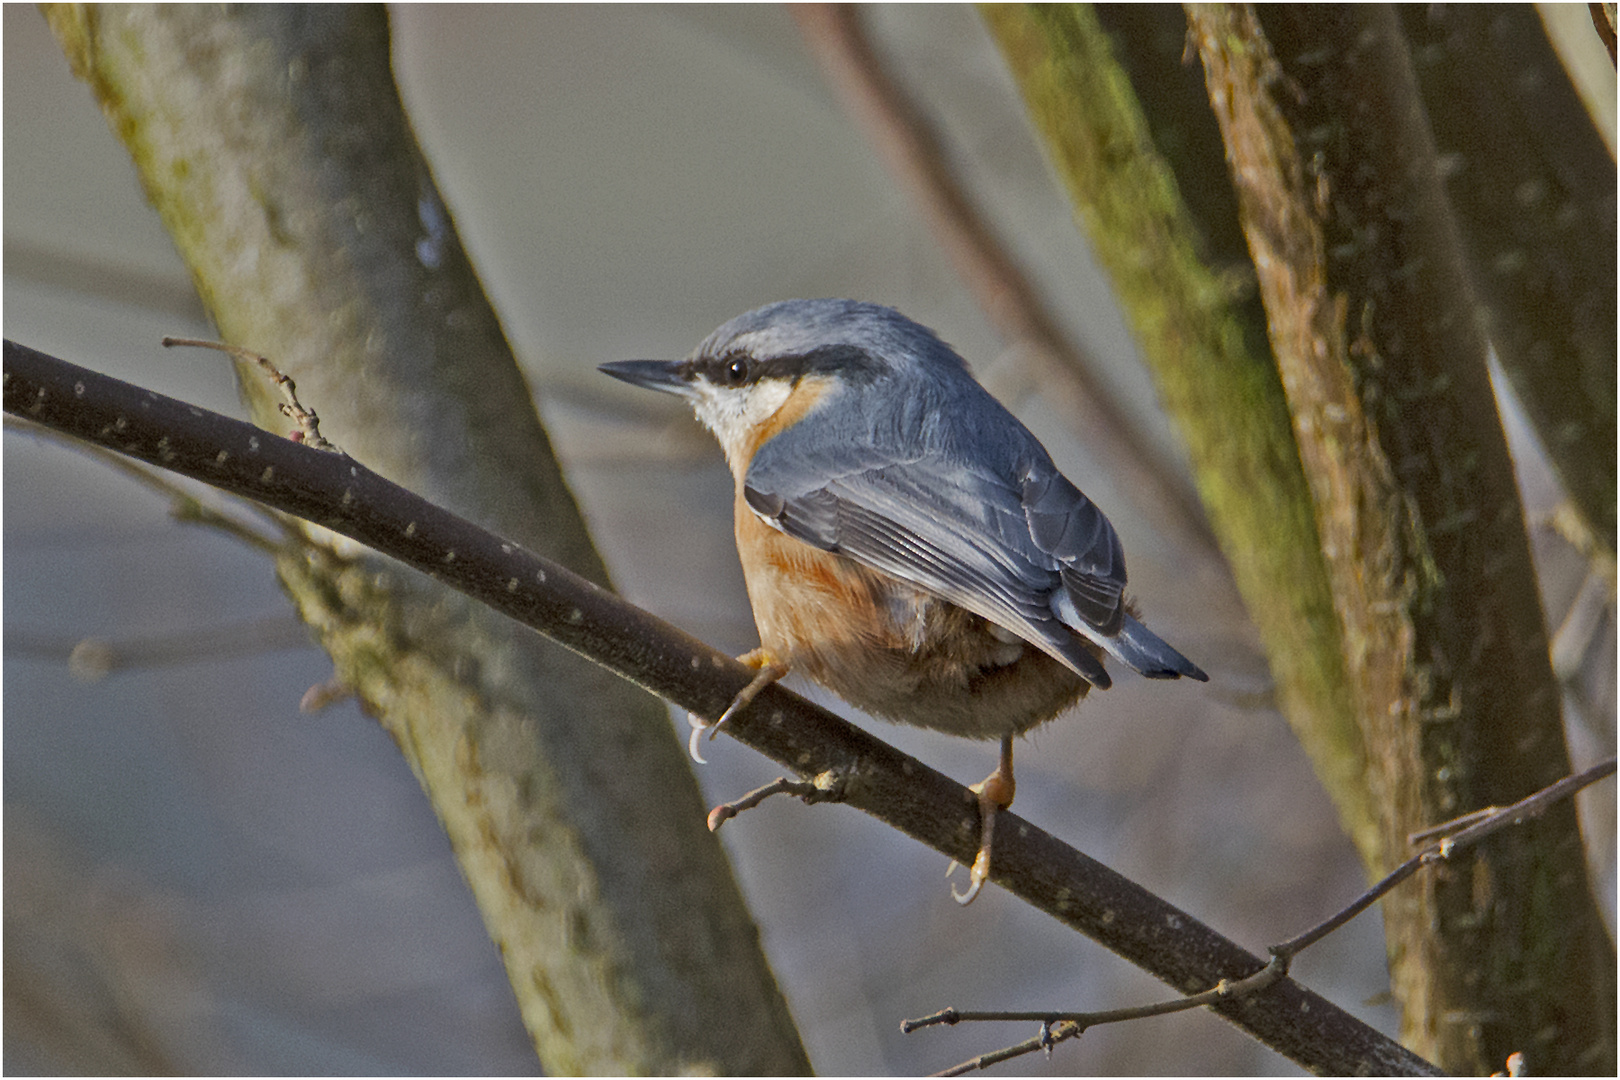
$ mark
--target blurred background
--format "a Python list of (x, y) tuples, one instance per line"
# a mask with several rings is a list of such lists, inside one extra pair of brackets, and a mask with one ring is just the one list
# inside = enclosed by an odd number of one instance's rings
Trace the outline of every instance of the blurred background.
[[(713, 442), (675, 403), (612, 384), (593, 370), (606, 359), (681, 356), (724, 319), (774, 299), (840, 294), (895, 305), (950, 340), (1113, 520), (1129, 553), (1132, 589), (1152, 626), (1213, 675), (1209, 686), (1124, 681), (1022, 743), (1018, 812), (1258, 952), (1336, 910), (1363, 887), (1360, 868), (1288, 727), (1268, 702), (1269, 677), (1244, 614), (1163, 540), (977, 308), (923, 222), (828, 88), (785, 9), (748, 6), (475, 7), (395, 9), (395, 73), (435, 175), (529, 379), (573, 488), (620, 590), (631, 600), (734, 654), (757, 644), (730, 533), (731, 482)], [(298, 699), (329, 675), (259, 555), (217, 532), (174, 524), (162, 499), (64, 447), (8, 430), (4, 445), (4, 746), (5, 1068), (6, 1072), (533, 1073), (536, 1063), (500, 966), (426, 799), (385, 734), (349, 702), (305, 716)], [(849, 809), (773, 800), (721, 832), (813, 1061), (823, 1074), (925, 1073), (1034, 1034), (1032, 1024), (899, 1033), (900, 1020), (944, 1008), (1107, 1008), (1164, 997), (1154, 980), (992, 887), (967, 910), (951, 902), (942, 858)], [(33, 7), (4, 6), (4, 320), (6, 337), (209, 408), (242, 416), (229, 366), (210, 354), (162, 350), (160, 336), (211, 333), (183, 266), (140, 191), (126, 155)], [(1166, 446), (1175, 447), (1115, 306), (1028, 130), (1016, 92), (973, 8), (897, 5), (864, 9), (881, 51), (945, 135), (958, 173), (1101, 375)], [(1195, 1013), (1098, 1029), (1015, 1072), (1266, 1073), (1293, 1068), (1209, 1014)], [(1569, 620), (1585, 708), (1569, 712), (1577, 765), (1613, 752), (1613, 599), (1588, 581), (1582, 559), (1540, 525), (1533, 530), (1550, 627)], [(1301, 957), (1299, 981), (1392, 1035), (1381, 927), (1374, 910)], [(878, 735), (967, 783), (990, 771), (994, 747), (874, 723)], [(779, 774), (774, 764), (721, 739), (697, 773), (712, 802), (731, 798)], [(1506, 403), (1531, 518), (1545, 518), (1561, 496)], [(1583, 807), (1613, 928), (1613, 785)]]

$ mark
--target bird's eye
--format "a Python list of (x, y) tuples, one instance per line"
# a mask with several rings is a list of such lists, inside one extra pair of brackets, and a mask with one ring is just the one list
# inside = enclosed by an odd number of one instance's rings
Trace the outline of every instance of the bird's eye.
[(727, 361), (722, 370), (724, 380), (728, 386), (739, 386), (746, 382), (750, 371), (749, 362), (744, 358), (735, 358)]

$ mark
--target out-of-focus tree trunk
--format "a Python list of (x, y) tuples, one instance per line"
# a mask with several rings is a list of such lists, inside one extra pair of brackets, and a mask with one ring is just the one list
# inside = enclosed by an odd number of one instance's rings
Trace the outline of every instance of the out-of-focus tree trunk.
[[(1303, 457), (1308, 466), (1369, 753), (1369, 785), (1382, 796), (1391, 851), (1408, 832), (1481, 807), (1512, 802), (1570, 772), (1560, 707), (1517, 488), (1487, 369), (1486, 342), (1406, 44), (1393, 8), (1363, 7), (1266, 8), (1258, 21), (1244, 8), (1200, 9), (1193, 20), (1228, 149)], [(1613, 948), (1591, 895), (1575, 810), (1568, 804), (1393, 896), (1384, 906), (1394, 988), (1409, 1045), (1454, 1071), (1494, 1071), (1516, 1050), (1537, 1073), (1612, 1072), (1615, 1061)]]
[[(1266, 12), (1264, 33), (1248, 8), (1195, 9), (1191, 14), (1234, 174), (1282, 382), (1242, 330), (1241, 303), (1200, 260), (1214, 231), (1196, 227), (1090, 9), (991, 7), (985, 11), (1102, 262), (1109, 267), (1169, 409), (1182, 428), (1214, 524), (1267, 647), (1283, 706), (1373, 875), (1403, 858), (1406, 833), (1484, 805), (1509, 803), (1568, 772), (1559, 706), (1513, 472), (1491, 391), (1471, 283), (1441, 186), (1423, 109), (1393, 10), (1299, 7)], [(1408, 1045), (1453, 1070), (1490, 1072), (1519, 1050), (1535, 1072), (1606, 1072), (1614, 1070), (1614, 952), (1590, 892), (1575, 813), (1567, 806), (1398, 892), (1384, 904), (1394, 987), (1405, 1011)]]
[[(273, 356), (343, 450), (397, 482), (601, 583), (607, 578), (556, 465), (526, 387), (414, 139), (391, 77), (387, 15), (382, 7), (59, 7), (46, 12), (77, 73), (92, 86), (225, 339)], [(704, 806), (663, 707), (636, 688), (463, 597), (372, 555), (339, 556), (315, 545), (280, 560), (280, 578), (350, 686), (395, 739), (432, 801), (503, 958), (542, 1064), (549, 1073), (805, 1073), (809, 1066), (720, 847), (704, 826)], [(284, 431), (273, 386), (249, 370), (243, 392), (263, 425)]]
[(1384, 853), (1379, 811), (1364, 784), (1365, 751), (1357, 728), (1308, 486), (1290, 432), (1286, 399), (1255, 311), (1230, 273), (1207, 265), (1205, 236), (1185, 208), (1171, 167), (1155, 149), (1147, 122), (1091, 8), (1077, 5), (988, 5), (981, 9), (1028, 103), (1030, 117), (1075, 205), (1077, 219), (1110, 277), (1156, 383), (1161, 400), (1187, 444), (1194, 475), (1214, 530), (1269, 657), (1279, 705), (1307, 750), (1364, 862), (1381, 865)]
[(1490, 340), (1566, 491), (1591, 529), (1612, 583), (1616, 536), (1616, 165), (1565, 73), (1532, 5), (1401, 5), (1397, 8), (1442, 163), (1441, 174), (1453, 207)]

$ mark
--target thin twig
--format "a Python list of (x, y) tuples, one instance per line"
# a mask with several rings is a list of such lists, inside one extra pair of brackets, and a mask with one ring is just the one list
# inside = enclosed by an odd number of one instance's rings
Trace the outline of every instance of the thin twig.
[(715, 831), (726, 821), (778, 794), (795, 794), (808, 805), (826, 801), (838, 801), (842, 784), (829, 773), (810, 781), (780, 777), (730, 802), (720, 804), (710, 811), (707, 820), (709, 831)]
[(1486, 819), (1500, 813), (1501, 808), (1492, 806), (1461, 815), (1448, 821), (1411, 832), (1407, 837), (1407, 845), (1414, 846), (1452, 834), (1475, 823)]
[(300, 441), (320, 450), (341, 452), (337, 446), (324, 438), (319, 431), (319, 420), (315, 411), (302, 405), (296, 395), (296, 385), (293, 379), (280, 371), (267, 357), (242, 347), (222, 342), (200, 339), (165, 336), (161, 343), (166, 347), (197, 347), (224, 352), (240, 360), (258, 365), (269, 375), (282, 393), (285, 400), (278, 404), (279, 411), (298, 425), (297, 429), (288, 436), (295, 441)]
[(1037, 1022), (1044, 1024), (1073, 1023), (1083, 1030), (1090, 1027), (1185, 1011), (1253, 993), (1271, 986), (1286, 974), (1286, 965), (1275, 959), (1250, 976), (1236, 981), (1221, 980), (1215, 987), (1201, 993), (1131, 1007), (1093, 1011), (1037, 1010), (993, 1011), (966, 1011), (948, 1008), (922, 1018), (902, 1022), (901, 1031), (908, 1034), (925, 1027), (970, 1022), (1006, 1021)]
[(1006, 1060), (1043, 1050), (1049, 1055), (1055, 1044), (1080, 1036), (1082, 1030), (1078, 1025), (1066, 1022), (1053, 1025), (1043, 1025), (1039, 1034), (1031, 1039), (976, 1057), (933, 1075), (944, 1077), (960, 1076), (975, 1071), (981, 1071)]
[(344, 683), (334, 673), (333, 677), (309, 687), (301, 698), (299, 704), (299, 712), (305, 714), (312, 714), (323, 710), (335, 703), (353, 696), (355, 692), (352, 687)]
[(1289, 940), (1270, 947), (1271, 962), (1245, 979), (1222, 982), (1202, 993), (1126, 1008), (1089, 1012), (1050, 1010), (1020, 1011), (966, 1011), (948, 1008), (921, 1018), (901, 1022), (901, 1031), (907, 1034), (926, 1027), (990, 1021), (1040, 1022), (1042, 1035), (976, 1057), (935, 1075), (956, 1076), (1045, 1048), (1094, 1026), (1180, 1012), (1258, 993), (1285, 977), (1294, 957), (1345, 924), (1423, 867), (1436, 863), (1510, 825), (1523, 823), (1579, 790), (1616, 773), (1616, 759), (1612, 758), (1565, 778), (1509, 806), (1484, 808), (1414, 834), (1408, 839), (1414, 843), (1437, 836), (1442, 838), (1425, 848), (1333, 916)]
[(926, 1017), (904, 1021), (900, 1029), (907, 1034), (925, 1027), (970, 1022), (1010, 1021), (1040, 1023), (1042, 1029), (1036, 1037), (970, 1059), (934, 1075), (953, 1076), (986, 1068), (996, 1063), (1039, 1050), (1049, 1052), (1056, 1043), (1077, 1037), (1090, 1027), (1182, 1012), (1254, 994), (1273, 985), (1286, 976), (1287, 964), (1275, 957), (1271, 962), (1244, 979), (1234, 981), (1222, 980), (1214, 987), (1201, 993), (1125, 1008), (1084, 1012), (1052, 1011), (964, 1011), (948, 1008)]
[(1297, 954), (1349, 921), (1424, 866), (1445, 860), (1455, 853), (1510, 825), (1518, 824), (1537, 816), (1554, 804), (1616, 771), (1616, 759), (1611, 758), (1581, 772), (1564, 778), (1504, 808), (1492, 808), (1484, 812), (1473, 812), (1440, 826), (1424, 830), (1419, 835), (1426, 837), (1441, 830), (1456, 829), (1402, 864), (1351, 904), (1328, 920), (1285, 942), (1270, 948), (1271, 954), (1287, 963)]

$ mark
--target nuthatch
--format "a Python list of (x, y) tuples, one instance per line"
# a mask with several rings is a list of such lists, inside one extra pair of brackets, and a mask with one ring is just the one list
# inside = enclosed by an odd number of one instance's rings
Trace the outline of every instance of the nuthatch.
[(759, 672), (710, 729), (719, 727), (771, 682), (795, 670), (873, 716), (974, 738), (1002, 740), (998, 767), (975, 790), (981, 810), (981, 841), (962, 903), (973, 899), (988, 876), (994, 815), (1013, 801), (1012, 737), (1057, 716), (1094, 688), (1110, 687), (1105, 655), (1149, 678), (1209, 677), (1135, 619), (1123, 596), (1127, 573), (1119, 538), (1100, 510), (1059, 471), (1036, 438), (972, 378), (962, 358), (930, 330), (885, 307), (841, 299), (780, 301), (740, 316), (717, 329), (685, 361), (626, 361), (601, 365), (601, 370), (628, 383), (680, 395), (720, 443), (735, 480), (735, 537), (761, 645), (740, 659)]

